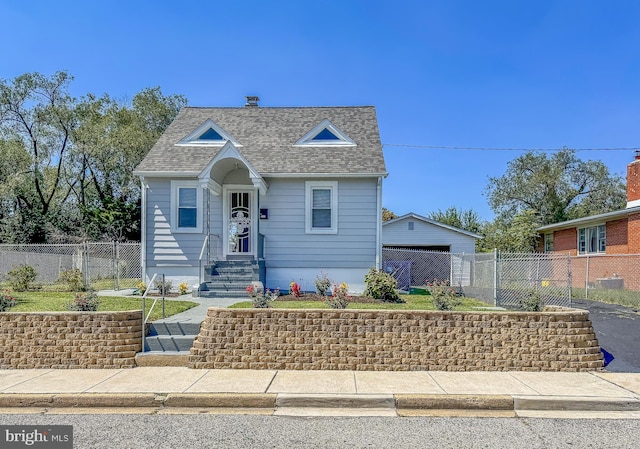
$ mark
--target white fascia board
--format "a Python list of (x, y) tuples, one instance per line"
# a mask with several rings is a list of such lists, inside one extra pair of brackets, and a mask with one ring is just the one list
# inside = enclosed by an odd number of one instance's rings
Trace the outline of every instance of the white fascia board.
[(387, 177), (389, 173), (264, 173), (261, 175), (265, 178), (370, 178)]
[(134, 171), (133, 174), (139, 176), (149, 178), (190, 178), (197, 177), (200, 172), (196, 171)]

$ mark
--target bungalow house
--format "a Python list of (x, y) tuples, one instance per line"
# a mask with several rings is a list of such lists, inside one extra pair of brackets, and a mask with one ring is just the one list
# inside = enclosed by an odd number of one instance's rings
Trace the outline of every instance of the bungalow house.
[(291, 281), (296, 281), (306, 290), (312, 290), (314, 278), (322, 272), (337, 282), (347, 282), (354, 292), (364, 290), (364, 276), (371, 267), (381, 267), (381, 187), (386, 171), (374, 107), (258, 107), (258, 97), (248, 97), (245, 107), (183, 108), (136, 169), (142, 184), (142, 245), (143, 275), (147, 281), (157, 272), (175, 281), (201, 286), (203, 296), (222, 296), (241, 295), (249, 282), (260, 279), (267, 288), (287, 290)]
[[(610, 212), (543, 226), (538, 229), (541, 245), (538, 249), (545, 252), (563, 253), (591, 260), (586, 276), (588, 284), (596, 287), (600, 285), (640, 290), (640, 279), (637, 279), (637, 270), (629, 263), (622, 263), (613, 255), (640, 255), (640, 154), (636, 153), (635, 160), (627, 165), (627, 203), (626, 208)], [(572, 266), (574, 279), (584, 279), (581, 272), (587, 269), (574, 262)]]

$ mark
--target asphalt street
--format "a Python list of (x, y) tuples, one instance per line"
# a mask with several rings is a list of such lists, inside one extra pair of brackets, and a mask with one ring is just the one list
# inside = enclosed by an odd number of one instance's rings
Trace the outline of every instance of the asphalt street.
[(591, 319), (600, 345), (604, 352), (606, 365), (605, 370), (613, 372), (640, 372), (640, 315), (638, 310), (616, 305), (580, 299), (572, 302), (573, 307), (589, 310)]

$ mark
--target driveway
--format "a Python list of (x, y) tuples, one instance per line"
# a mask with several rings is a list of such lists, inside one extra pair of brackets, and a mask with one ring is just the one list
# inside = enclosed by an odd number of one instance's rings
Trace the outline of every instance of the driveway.
[(581, 299), (571, 301), (573, 307), (589, 310), (591, 319), (600, 345), (605, 355), (605, 362), (609, 362), (605, 367), (606, 371), (617, 372), (640, 372), (640, 315), (638, 310), (616, 305)]

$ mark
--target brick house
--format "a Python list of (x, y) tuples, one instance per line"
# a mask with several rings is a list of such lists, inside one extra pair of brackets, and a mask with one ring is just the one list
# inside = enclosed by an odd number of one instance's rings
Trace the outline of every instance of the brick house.
[[(537, 229), (540, 235), (539, 251), (569, 254), (589, 261), (592, 273), (599, 273), (600, 278), (593, 279), (587, 274), (589, 285), (595, 285), (608, 279), (619, 279), (619, 288), (640, 290), (640, 281), (634, 273), (636, 263), (631, 263), (631, 258), (626, 262), (620, 262), (620, 258), (608, 257), (615, 255), (640, 255), (640, 153), (636, 153), (635, 160), (627, 165), (627, 206), (623, 209), (543, 226)], [(581, 278), (581, 264), (579, 260), (571, 263), (574, 277)]]

